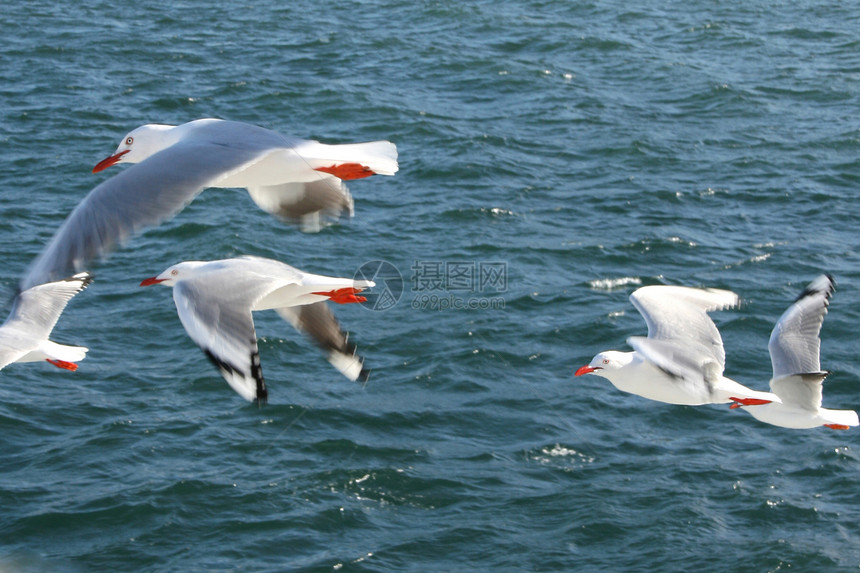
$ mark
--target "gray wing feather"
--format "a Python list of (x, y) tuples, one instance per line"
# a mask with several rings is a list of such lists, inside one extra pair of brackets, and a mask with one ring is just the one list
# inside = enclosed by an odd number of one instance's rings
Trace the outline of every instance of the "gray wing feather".
[(94, 188), (72, 212), (43, 251), (34, 262), (21, 283), (21, 290), (50, 281), (87, 267), (93, 259), (104, 256), (133, 234), (173, 216), (192, 200), (202, 189), (225, 173), (237, 169), (260, 155), (260, 149), (247, 150), (191, 141), (175, 145), (152, 156), (139, 164), (133, 165)]
[(201, 123), (194, 131), (191, 137), (198, 137), (209, 143), (219, 146), (231, 148), (235, 151), (240, 149), (244, 150), (269, 151), (274, 148), (294, 148), (305, 141), (294, 136), (287, 136), (272, 130), (252, 124), (227, 120), (218, 120)]
[(794, 375), (820, 373), (820, 332), (830, 299), (835, 287), (832, 278), (827, 275), (821, 275), (808, 285), (796, 300), (783, 314), (777, 322), (772, 332), (768, 345), (773, 367), (773, 379)]

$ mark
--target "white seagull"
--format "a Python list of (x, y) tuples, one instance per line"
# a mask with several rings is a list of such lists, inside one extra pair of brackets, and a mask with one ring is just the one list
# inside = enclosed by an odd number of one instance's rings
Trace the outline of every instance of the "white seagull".
[(821, 275), (808, 285), (795, 301), (783, 314), (774, 327), (768, 344), (773, 370), (770, 388), (782, 401), (747, 409), (742, 403), (732, 404), (732, 408), (743, 408), (760, 421), (782, 427), (797, 429), (805, 429), (823, 426), (833, 429), (847, 430), (851, 426), (860, 426), (857, 413), (851, 410), (837, 410), (822, 408), (822, 382), (829, 373), (820, 369), (820, 332), (834, 286), (833, 278), (828, 275)]
[(350, 380), (366, 380), (368, 373), (363, 367), (363, 360), (355, 354), (355, 348), (348, 340), (325, 301), (340, 303), (365, 302), (365, 297), (355, 296), (364, 289), (375, 285), (372, 281), (329, 277), (307, 273), (275, 260), (249, 256), (205, 262), (187, 261), (173, 265), (157, 276), (142, 281), (141, 286), (160, 284), (173, 287), (173, 294), (179, 317), (188, 334), (218, 368), (229, 385), (246, 400), (264, 402), (268, 394), (262, 374), (252, 311), (274, 309), (297, 329), (309, 335), (328, 355), (328, 360)]
[(177, 126), (150, 124), (136, 128), (125, 136), (114, 154), (97, 164), (95, 173), (120, 163), (136, 163), (94, 188), (72, 212), (28, 272), (21, 285), (22, 289), (59, 278), (68, 272), (80, 270), (93, 258), (104, 255), (135, 232), (173, 216), (206, 187), (246, 188), (256, 204), (267, 212), (286, 220), (299, 222), (303, 230), (315, 231), (332, 220), (352, 214), (353, 201), (342, 180), (366, 177), (375, 174), (392, 175), (398, 170), (397, 151), (393, 143), (386, 141), (339, 145), (329, 145), (287, 136), (251, 124), (207, 118), (197, 120)]
[(725, 352), (719, 331), (707, 313), (735, 306), (739, 303), (739, 297), (731, 291), (662, 285), (640, 287), (628, 297), (645, 319), (648, 329), (648, 337), (630, 337), (627, 342), (634, 348), (634, 352), (607, 351), (599, 353), (589, 364), (578, 369), (574, 375), (594, 374), (606, 378), (619, 390), (635, 394), (649, 399), (673, 404), (694, 405), (740, 401), (748, 405), (764, 404), (779, 400), (775, 395), (750, 389), (724, 376)]
[(20, 292), (15, 299), (10, 315), (0, 328), (0, 369), (14, 362), (25, 362), (46, 361), (60, 368), (75, 371), (79, 366), (74, 363), (83, 360), (88, 350), (86, 347), (62, 345), (49, 340), (49, 336), (70, 299), (89, 285), (93, 277), (87, 271), (59, 281), (38, 285)]

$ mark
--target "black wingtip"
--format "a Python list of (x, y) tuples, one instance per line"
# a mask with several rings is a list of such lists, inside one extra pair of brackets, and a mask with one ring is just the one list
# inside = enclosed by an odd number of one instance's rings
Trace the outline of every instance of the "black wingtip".
[[(259, 353), (256, 349), (251, 356), (251, 374), (255, 381), (257, 386), (256, 391), (256, 400), (259, 406), (267, 402), (268, 394), (262, 371)], [(256, 345), (256, 340), (254, 342)]]
[(236, 367), (227, 362), (220, 359), (213, 353), (208, 349), (203, 349), (206, 356), (222, 373), (235, 374), (240, 372)]
[[(808, 284), (795, 300), (794, 302), (799, 301), (808, 296), (814, 295), (823, 292), (827, 303), (835, 290), (836, 284), (833, 276), (829, 273), (825, 273), (818, 277)], [(821, 284), (824, 277), (826, 280), (826, 286)]]
[[(263, 376), (258, 352), (254, 351), (251, 356), (251, 374), (256, 383), (256, 395), (255, 400), (258, 404), (262, 404), (266, 403), (268, 396), (267, 390)], [(233, 365), (219, 358), (209, 349), (203, 349), (206, 356), (219, 370), (223, 374), (245, 376), (244, 372)]]
[(362, 368), (356, 380), (365, 385), (368, 381), (370, 376), (371, 370), (363, 367)]

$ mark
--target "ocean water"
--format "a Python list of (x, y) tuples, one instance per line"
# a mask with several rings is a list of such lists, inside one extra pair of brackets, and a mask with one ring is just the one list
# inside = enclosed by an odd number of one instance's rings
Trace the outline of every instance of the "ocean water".
[[(573, 372), (601, 349), (627, 349), (626, 337), (645, 334), (645, 324), (626, 298), (637, 286), (664, 283), (733, 289), (745, 300), (740, 308), (713, 314), (727, 346), (727, 376), (764, 390), (772, 372), (766, 344), (774, 322), (805, 285), (821, 272), (832, 272), (838, 286), (821, 334), (826, 407), (860, 408), (860, 257), (857, 253), (860, 199), (860, 7), (836, 1), (654, 2), (532, 0), (519, 2), (171, 2), (172, 4), (20, 1), (2, 4), (0, 55), (0, 294), (7, 310), (19, 279), (71, 209), (112, 172), (90, 173), (130, 129), (147, 122), (180, 123), (205, 116), (237, 120), (328, 143), (389, 139), (399, 146), (400, 172), (351, 183), (357, 213), (351, 221), (309, 236), (257, 210), (243, 190), (207, 190), (174, 219), (143, 233), (93, 267), (97, 281), (70, 303), (53, 334), (55, 340), (92, 349), (75, 374), (43, 364), (14, 364), (0, 372), (0, 571), (840, 571), (860, 568), (860, 432), (796, 431), (767, 426), (725, 406), (680, 407), (623, 394), (598, 377), (573, 378)], [(373, 372), (366, 386), (348, 382), (273, 312), (255, 318), (270, 399), (261, 409), (237, 397), (184, 332), (167, 288), (138, 289), (138, 282), (181, 260), (225, 258), (245, 253), (275, 258), (311, 272), (350, 277), (360, 269), (386, 269), (392, 298), (334, 309)]]

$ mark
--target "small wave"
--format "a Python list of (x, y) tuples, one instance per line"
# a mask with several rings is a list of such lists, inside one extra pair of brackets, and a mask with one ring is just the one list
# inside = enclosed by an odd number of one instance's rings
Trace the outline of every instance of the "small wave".
[(745, 259), (730, 263), (725, 264), (721, 267), (724, 269), (730, 269), (748, 264), (754, 263), (758, 263), (763, 262), (769, 259), (772, 255), (772, 253), (761, 253), (763, 254), (754, 255)]
[(642, 283), (641, 279), (637, 277), (620, 277), (622, 278), (602, 279), (597, 279), (589, 281), (589, 285), (592, 289), (609, 291), (632, 284), (637, 285), (641, 285)]
[(482, 208), (479, 210), (483, 213), (489, 213), (493, 215), (507, 215), (511, 216), (515, 214), (512, 210), (495, 207), (490, 209)]
[(694, 247), (698, 245), (695, 242), (686, 240), (676, 236), (673, 236), (666, 239), (669, 243), (676, 243), (683, 244), (687, 246)]
[(537, 462), (545, 464), (549, 463), (553, 463), (553, 458), (570, 458), (577, 462), (585, 464), (592, 463), (595, 461), (594, 457), (571, 448), (566, 447), (557, 443), (551, 446), (545, 446), (541, 448), (539, 453), (535, 454), (532, 458)]
[(562, 456), (581, 455), (580, 453), (573, 449), (562, 446), (559, 444), (555, 444), (552, 448), (546, 447), (542, 448), (541, 452), (545, 454), (553, 457)]
[(852, 452), (849, 446), (839, 446), (834, 449), (833, 453), (841, 459), (850, 460), (856, 460), (857, 456)]

